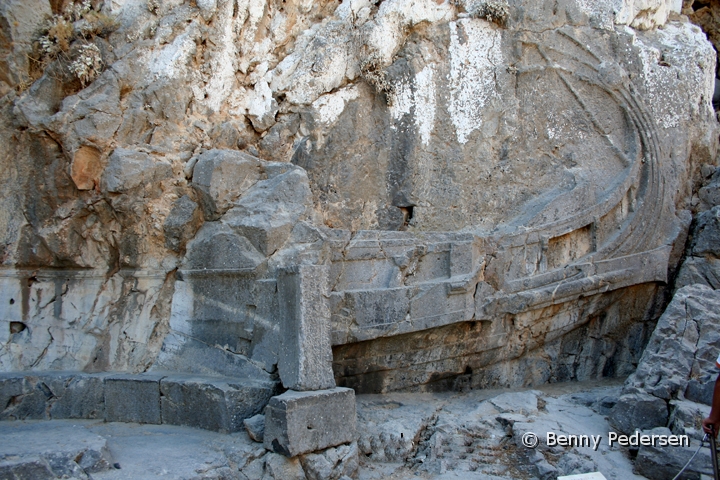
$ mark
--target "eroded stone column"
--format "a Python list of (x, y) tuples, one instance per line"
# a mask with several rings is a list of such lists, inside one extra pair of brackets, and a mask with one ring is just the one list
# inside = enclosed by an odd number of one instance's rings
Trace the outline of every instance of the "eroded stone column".
[(332, 353), (330, 339), (329, 277), (329, 266), (319, 265), (299, 265), (288, 268), (281, 272), (278, 278), (278, 294), (280, 310), (280, 348), (278, 358), (278, 370), (284, 387), (298, 391), (320, 390), (336, 387), (332, 370)]

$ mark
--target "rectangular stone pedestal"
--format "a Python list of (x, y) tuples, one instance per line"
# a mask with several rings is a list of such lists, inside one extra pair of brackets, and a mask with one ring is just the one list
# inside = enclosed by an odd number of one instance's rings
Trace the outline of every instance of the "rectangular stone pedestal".
[(290, 390), (281, 395), (271, 398), (265, 412), (264, 445), (266, 449), (291, 457), (351, 442), (356, 439), (356, 414), (354, 390), (337, 386), (333, 389), (301, 392)]

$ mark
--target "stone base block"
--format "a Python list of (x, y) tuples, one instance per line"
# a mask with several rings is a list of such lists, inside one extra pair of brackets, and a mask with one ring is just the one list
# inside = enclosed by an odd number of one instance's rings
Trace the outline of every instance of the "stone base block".
[(8, 373), (0, 374), (0, 405), (7, 407), (0, 411), (0, 420), (54, 419), (77, 418), (104, 418), (104, 387), (102, 374), (88, 374), (77, 372), (41, 372), (37, 373)]
[(356, 441), (356, 412), (354, 390), (346, 388), (337, 387), (333, 389), (301, 392), (290, 390), (281, 395), (271, 398), (265, 412), (265, 420), (264, 445), (266, 449), (291, 457)]
[(244, 429), (243, 420), (259, 412), (275, 392), (274, 383), (249, 380), (239, 382), (228, 379), (219, 379), (210, 381), (205, 377), (175, 375), (163, 378), (160, 383), (162, 417), (163, 423), (188, 426), (228, 433)]
[(155, 374), (141, 375), (122, 374), (105, 377), (105, 394), (106, 422), (125, 422), (155, 424), (161, 424), (160, 393), (160, 381), (164, 376)]
[(0, 420), (103, 419), (108, 422), (120, 422), (181, 425), (223, 432), (235, 432), (244, 429), (243, 420), (261, 412), (269, 400), (277, 391), (278, 382), (244, 376), (236, 378), (183, 374), (147, 373), (142, 374), (65, 372), (0, 372)]

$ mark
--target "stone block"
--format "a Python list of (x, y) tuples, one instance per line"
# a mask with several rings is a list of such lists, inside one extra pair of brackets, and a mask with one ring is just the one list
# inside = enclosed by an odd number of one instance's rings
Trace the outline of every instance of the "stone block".
[(261, 173), (261, 161), (257, 158), (240, 151), (214, 149), (205, 152), (200, 155), (193, 170), (192, 184), (198, 194), (198, 198), (207, 218), (211, 220), (217, 219), (229, 209), (232, 205), (246, 190), (260, 179)]
[(207, 222), (199, 230), (195, 238), (188, 243), (186, 257), (184, 263), (186, 268), (190, 269), (219, 270), (253, 270), (264, 261), (264, 257), (257, 250), (248, 239), (237, 234), (230, 227), (218, 222)]
[(301, 465), (299, 459), (295, 458), (289, 458), (273, 453), (266, 454), (265, 465), (265, 474), (262, 479), (277, 480), (307, 480)]
[(332, 389), (309, 392), (288, 391), (271, 399), (265, 411), (265, 423), (264, 444), (267, 449), (291, 457), (356, 441), (356, 411), (354, 390), (346, 388), (337, 387)]
[[(699, 440), (691, 438), (689, 447), (681, 446), (669, 446), (665, 447), (653, 446), (640, 446), (635, 462), (635, 473), (653, 480), (672, 479), (691, 458), (698, 448)], [(685, 479), (696, 478), (701, 478), (701, 475), (707, 475), (712, 478), (712, 466), (709, 448), (702, 448), (689, 464), (685, 473), (681, 478)], [(656, 428), (643, 434), (667, 435), (671, 432), (666, 428)]]
[(8, 373), (0, 376), (0, 420), (46, 419), (46, 406), (48, 399), (52, 397), (52, 394), (43, 383), (39, 381), (37, 377), (26, 377), (24, 373)]
[(106, 413), (105, 418), (107, 422), (123, 422), (161, 424), (160, 393), (160, 381), (163, 376), (155, 374), (139, 375), (119, 374), (106, 377), (104, 381), (104, 396)]
[(142, 187), (149, 184), (154, 184), (171, 177), (173, 173), (171, 165), (164, 161), (154, 159), (145, 152), (121, 148), (117, 148), (109, 158), (108, 165), (103, 174), (101, 182), (103, 190), (115, 193), (125, 193), (138, 187)]
[(260, 412), (274, 393), (274, 383), (245, 379), (240, 383), (229, 378), (225, 379), (176, 375), (163, 378), (160, 382), (162, 421), (167, 424), (188, 426), (222, 432), (237, 432), (244, 428), (243, 420)]
[(330, 340), (330, 315), (328, 285), (329, 266), (300, 265), (280, 272), (278, 279), (279, 314), (280, 330), (280, 347), (278, 355), (278, 368), (282, 383), (286, 388), (299, 391), (327, 389), (335, 386), (332, 368), (332, 354)]
[(282, 247), (288, 239), (294, 226), (305, 214), (312, 204), (312, 194), (310, 190), (306, 173), (297, 167), (267, 180), (260, 181), (248, 190), (223, 217), (223, 222), (229, 225), (237, 232), (245, 237), (264, 255), (269, 256)]
[(48, 388), (52, 396), (49, 402), (49, 416), (53, 419), (104, 419), (105, 412), (104, 403), (104, 385), (103, 378), (106, 374), (87, 374), (79, 372), (43, 372), (38, 379)]

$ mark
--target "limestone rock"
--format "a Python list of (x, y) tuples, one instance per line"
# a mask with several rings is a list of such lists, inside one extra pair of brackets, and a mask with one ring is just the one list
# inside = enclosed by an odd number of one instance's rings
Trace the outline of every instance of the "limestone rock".
[(275, 388), (272, 382), (263, 382), (245, 378), (240, 381), (222, 377), (211, 380), (206, 377), (197, 377), (177, 375), (170, 375), (160, 380), (162, 422), (176, 425), (184, 425), (228, 433), (240, 431), (243, 427), (243, 421), (258, 413), (274, 393)]
[(194, 167), (192, 180), (208, 220), (214, 220), (226, 212), (232, 205), (246, 190), (260, 179), (261, 171), (261, 163), (259, 159), (245, 153), (232, 150), (210, 150), (200, 155)]
[(174, 202), (172, 208), (163, 225), (166, 246), (172, 250), (178, 251), (188, 241), (194, 237), (203, 220), (202, 212), (198, 205), (188, 196), (185, 195)]
[(31, 1), (24, 1), (19, 0), (4, 2), (0, 7), (0, 15), (3, 25), (1, 36), (3, 46), (0, 52), (0, 81), (4, 82), (13, 87), (21, 82), (25, 83), (29, 81), (29, 56), (32, 51), (32, 44), (34, 36), (44, 21), (52, 15), (49, 2), (41, 0)]
[(264, 261), (264, 257), (246, 238), (239, 235), (226, 225), (219, 222), (207, 222), (202, 226), (193, 240), (188, 244), (185, 264), (186, 268), (195, 269), (217, 269), (221, 270), (242, 269), (254, 269)]
[(265, 475), (261, 478), (264, 480), (279, 480), (283, 479), (294, 480), (305, 480), (306, 478), (300, 462), (298, 458), (288, 458), (282, 455), (270, 452), (265, 456)]
[[(641, 446), (638, 452), (635, 464), (637, 473), (649, 479), (656, 480), (674, 477), (692, 457), (699, 445), (699, 440), (692, 438), (689, 446), (673, 446), (669, 447)], [(709, 449), (702, 448), (689, 465), (686, 471), (687, 478), (700, 478), (700, 474), (712, 477), (713, 473)], [(667, 435), (671, 432), (666, 428), (660, 427), (642, 433)]]
[[(305, 172), (298, 168), (290, 168), (287, 172), (281, 173), (266, 180), (260, 181), (247, 191), (223, 217), (222, 221), (250, 240), (255, 247), (264, 255), (269, 256), (276, 252), (287, 240), (295, 224), (304, 217), (311, 204), (311, 193)], [(288, 168), (284, 165), (276, 166), (268, 165), (268, 170), (279, 167)]]
[(300, 461), (302, 465), (305, 475), (308, 480), (337, 480), (343, 478), (356, 478), (359, 466), (357, 443), (353, 442), (352, 444), (329, 448), (319, 453), (311, 453), (300, 456)]
[[(713, 207), (697, 215), (692, 232), (692, 240), (689, 246), (689, 253), (682, 265), (675, 283), (677, 287), (695, 284), (703, 284), (715, 289), (720, 288), (720, 250), (717, 245), (720, 240), (720, 221), (718, 217), (720, 213), (720, 206), (712, 206)], [(706, 191), (704, 196), (702, 190), (718, 186), (718, 181), (716, 180), (700, 190), (702, 198), (713, 201), (712, 205), (719, 204), (713, 199), (708, 199)]]
[(101, 154), (96, 148), (87, 146), (82, 146), (75, 152), (71, 168), (71, 175), (75, 184), (79, 190), (89, 190), (99, 186), (100, 180), (104, 166), (102, 161)]
[(278, 280), (278, 290), (281, 296), (279, 313), (281, 329), (279, 341), (278, 369), (283, 385), (287, 388), (299, 391), (322, 390), (329, 389), (335, 386), (332, 368), (332, 353), (330, 341), (330, 320), (329, 301), (327, 293), (329, 267), (321, 265), (302, 265), (280, 273)]
[(70, 478), (91, 478), (87, 475), (108, 470), (113, 462), (106, 439), (82, 428), (77, 428), (70, 424), (65, 424), (49, 431), (40, 423), (2, 422), (0, 430), (5, 441), (0, 449), (0, 473), (7, 478), (25, 478), (52, 479), (65, 477)]
[[(329, 387), (335, 382), (364, 391), (472, 389), (626, 375), (636, 367), (683, 248), (689, 213), (713, 201), (712, 187), (695, 196), (700, 166), (715, 163), (718, 126), (712, 104), (717, 55), (701, 30), (678, 16), (678, 0), (512, 1), (498, 18), (488, 14), (488, 2), (423, 0), (243, 2), (200, 0), (196, 2), (116, 1), (93, 4), (118, 23), (112, 36), (88, 32), (72, 49), (87, 40), (102, 52), (104, 72), (90, 83), (75, 82), (63, 60), (41, 52), (29, 88), (19, 82), (34, 31), (50, 4), (6, 2), (0, 8), (0, 67), (0, 187), (0, 368), (4, 371), (49, 369), (230, 375), (275, 381), (278, 374), (298, 389)], [(305, 290), (296, 304), (314, 307), (288, 318), (288, 289), (281, 272), (310, 264), (327, 270), (322, 288)], [(680, 352), (691, 380), (672, 378), (651, 387), (664, 399), (684, 390), (686, 398), (706, 398), (708, 377), (703, 365)], [(715, 255), (701, 241), (681, 277), (714, 285)], [(309, 326), (316, 315), (316, 349), (280, 349), (289, 322)], [(375, 446), (399, 457), (411, 450), (407, 441), (389, 436)], [(287, 374), (290, 357), (319, 364), (313, 375)], [(25, 406), (28, 417), (37, 414), (45, 391), (34, 386)], [(498, 411), (524, 402), (482, 407)], [(334, 347), (334, 373), (326, 363)]]
[(610, 416), (611, 421), (614, 427), (627, 434), (633, 433), (637, 429), (644, 430), (666, 425), (668, 420), (669, 412), (667, 402), (661, 398), (645, 393), (623, 394), (612, 410)]
[(111, 193), (127, 193), (131, 190), (158, 182), (172, 176), (172, 169), (170, 165), (162, 161), (157, 161), (145, 152), (121, 148), (117, 148), (109, 157), (108, 164), (102, 177), (102, 189)]
[(688, 396), (696, 399), (701, 396), (696, 393), (704, 387), (713, 384), (716, 376), (715, 359), (720, 348), (720, 337), (717, 333), (718, 315), (720, 304), (720, 294), (703, 285), (694, 285), (680, 288), (659, 320), (635, 373), (627, 379), (622, 395), (609, 416), (620, 431), (631, 432), (636, 428), (647, 429), (667, 425), (669, 412), (668, 401), (675, 399), (683, 399)]
[(149, 374), (142, 377), (127, 375), (114, 375), (105, 379), (105, 394), (106, 420), (112, 422), (125, 422), (157, 424), (161, 424), (160, 381), (163, 376), (155, 374)]

